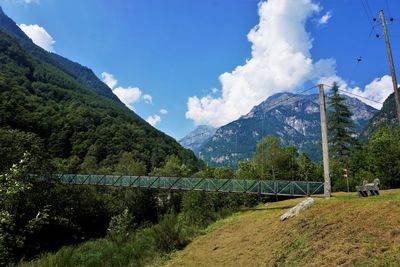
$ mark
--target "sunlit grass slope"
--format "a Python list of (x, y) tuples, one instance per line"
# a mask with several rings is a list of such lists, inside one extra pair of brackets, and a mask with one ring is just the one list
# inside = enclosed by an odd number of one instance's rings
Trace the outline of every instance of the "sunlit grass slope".
[(359, 198), (353, 193), (337, 193), (329, 200), (317, 199), (316, 204), (296, 217), (283, 222), (279, 221), (279, 215), (283, 213), (290, 207), (298, 203), (302, 199), (294, 199), (266, 205), (257, 210), (244, 211), (226, 219), (215, 223), (208, 228), (206, 234), (197, 238), (183, 250), (173, 254), (170, 261), (166, 262), (166, 266), (317, 266), (400, 266), (400, 190), (382, 191), (382, 195), (378, 197)]

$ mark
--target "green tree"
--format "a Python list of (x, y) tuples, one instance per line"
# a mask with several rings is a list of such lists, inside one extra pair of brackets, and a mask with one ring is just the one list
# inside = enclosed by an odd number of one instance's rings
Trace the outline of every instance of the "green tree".
[(43, 171), (49, 166), (45, 166), (45, 160), (46, 156), (44, 152), (43, 142), (38, 136), (32, 133), (17, 130), (5, 129), (0, 128), (0, 173), (5, 172), (9, 170), (13, 163), (18, 162), (23, 156), (27, 152), (31, 155), (30, 160), (27, 164), (29, 164), (29, 168), (36, 172)]
[(214, 169), (207, 166), (204, 166), (201, 170), (193, 174), (192, 177), (197, 178), (213, 178), (214, 174)]
[(188, 177), (190, 173), (190, 169), (184, 164), (181, 161), (177, 156), (173, 155), (169, 156), (168, 155), (166, 162), (163, 167), (157, 168), (154, 169), (150, 174), (150, 175), (155, 176), (162, 176), (183, 177)]
[[(153, 169), (154, 170), (149, 174), (153, 176), (176, 177), (189, 177), (191, 173), (189, 168), (184, 164), (182, 162), (177, 156), (173, 155), (168, 157), (163, 167)], [(165, 213), (170, 211), (174, 212), (179, 210), (181, 199), (181, 192), (165, 191), (160, 191), (157, 195), (159, 211), (162, 213)]]
[(227, 167), (221, 167), (214, 169), (214, 174), (213, 178), (220, 179), (230, 179), (234, 178), (234, 173), (231, 167), (229, 166)]
[(80, 167), (81, 172), (82, 172), (86, 174), (94, 174), (98, 173), (98, 166), (97, 161), (95, 156), (87, 155), (86, 155)]
[(19, 163), (12, 166), (8, 172), (0, 175), (0, 247), (0, 266), (7, 266), (7, 263), (11, 264), (15, 260), (14, 257), (15, 250), (20, 249), (24, 246), (26, 238), (47, 223), (48, 219), (48, 208), (46, 208), (40, 212), (33, 218), (24, 218), (25, 222), (23, 225), (17, 224), (18, 214), (14, 214), (15, 207), (21, 202), (22, 194), (30, 189), (33, 185), (24, 179), (25, 175), (29, 172), (29, 161), (30, 155), (26, 152)]
[(197, 227), (202, 228), (206, 226), (215, 219), (216, 215), (214, 211), (214, 205), (213, 201), (215, 196), (209, 193), (205, 192), (187, 192), (183, 195), (181, 204), (182, 206), (182, 217), (186, 225), (192, 225)]
[(292, 160), (291, 150), (286, 149), (281, 146), (281, 143), (279, 138), (269, 135), (260, 142), (257, 146), (256, 152), (254, 157), (254, 161), (261, 174), (261, 178), (266, 179), (276, 179), (285, 180), (290, 179), (291, 175), (290, 170), (294, 167)]
[(355, 154), (350, 162), (350, 175), (355, 174), (355, 179), (359, 182), (368, 179), (379, 178), (383, 186), (387, 188), (396, 188), (400, 187), (400, 128), (383, 127), (376, 131), (364, 146), (358, 151)]
[(314, 164), (308, 156), (307, 154), (303, 153), (298, 157), (297, 163), (298, 161), (298, 175), (301, 181), (317, 181), (321, 180), (322, 176), (316, 164)]
[(128, 209), (126, 208), (122, 213), (112, 217), (110, 221), (109, 226), (107, 230), (107, 237), (114, 241), (115, 242), (119, 243), (126, 242), (128, 235), (129, 237), (129, 233), (135, 226), (134, 222), (134, 217), (130, 214)]
[(236, 177), (240, 179), (246, 179), (255, 180), (259, 179), (260, 175), (260, 170), (259, 170), (254, 162), (250, 162), (244, 161), (238, 163), (238, 169), (236, 172)]
[(121, 156), (117, 165), (115, 166), (115, 170), (116, 174), (123, 175), (146, 175), (147, 171), (146, 166), (143, 162), (135, 160), (132, 153), (128, 152), (123, 152)]
[(287, 163), (286, 180), (299, 180), (299, 171), (298, 158), (299, 156), (297, 148), (293, 145), (289, 145), (285, 150), (287, 158)]
[(349, 158), (353, 150), (356, 143), (355, 136), (354, 128), (354, 124), (351, 119), (352, 113), (348, 108), (345, 103), (345, 98), (339, 94), (339, 88), (338, 84), (334, 81), (330, 94), (329, 99), (329, 103), (331, 110), (328, 115), (328, 125), (329, 141), (331, 150), (331, 154), (332, 158), (342, 162)]

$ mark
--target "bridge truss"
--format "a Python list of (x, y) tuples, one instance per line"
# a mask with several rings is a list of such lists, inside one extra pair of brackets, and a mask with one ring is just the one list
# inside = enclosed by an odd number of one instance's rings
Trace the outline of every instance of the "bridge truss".
[(235, 179), (200, 178), (180, 177), (165, 177), (143, 176), (129, 176), (107, 175), (89, 175), (67, 174), (55, 174), (46, 176), (35, 176), (36, 180), (51, 182), (57, 182), (65, 184), (82, 185), (112, 186), (119, 187), (128, 187), (150, 189), (179, 190), (188, 191), (224, 192), (237, 193), (242, 193), (266, 195), (297, 196), (310, 196), (324, 193), (324, 182), (291, 181), (275, 180), (257, 180)]

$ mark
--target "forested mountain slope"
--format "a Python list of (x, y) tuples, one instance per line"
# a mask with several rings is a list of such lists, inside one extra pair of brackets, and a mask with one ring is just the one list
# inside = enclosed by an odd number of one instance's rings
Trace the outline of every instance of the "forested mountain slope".
[(81, 84), (61, 70), (27, 53), (18, 43), (15, 39), (0, 31), (0, 145), (1, 169), (9, 167), (24, 150), (31, 150), (40, 151), (44, 160), (52, 162), (58, 171), (76, 172), (81, 171), (109, 172), (114, 164), (118, 162), (123, 152), (129, 152), (129, 156), (134, 160), (143, 162), (146, 166), (148, 171), (162, 164), (168, 155), (176, 154), (187, 164), (193, 168), (197, 168), (198, 162), (191, 151), (183, 148), (172, 138), (155, 129), (131, 111), (112, 100), (101, 97)]
[(54, 53), (49, 52), (34, 44), (30, 38), (19, 28), (13, 20), (6, 15), (0, 7), (0, 30), (2, 30), (11, 36), (17, 39), (20, 45), (30, 54), (62, 70), (84, 86), (101, 96), (111, 99), (122, 106), (124, 106), (118, 98), (114, 95), (109, 87), (99, 80), (92, 70), (77, 63), (67, 59)]
[(394, 125), (398, 122), (396, 112), (396, 106), (394, 97), (394, 93), (392, 93), (384, 102), (384, 103), (381, 109), (373, 116), (364, 129), (363, 128), (362, 134), (364, 137), (368, 137), (372, 135), (380, 126), (390, 125)]

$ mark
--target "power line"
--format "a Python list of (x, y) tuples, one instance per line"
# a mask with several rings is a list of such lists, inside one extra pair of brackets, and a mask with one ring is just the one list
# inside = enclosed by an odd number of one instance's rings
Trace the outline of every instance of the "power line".
[(373, 102), (380, 104), (384, 104), (382, 102), (369, 98), (362, 96), (358, 94), (355, 94), (346, 90), (339, 89), (339, 91), (343, 92), (344, 93), (352, 95), (357, 97), (360, 98)]
[[(380, 102), (376, 100), (360, 95), (346, 90), (340, 89), (337, 90), (347, 94), (355, 96), (359, 98), (360, 98), (373, 102), (380, 104), (383, 104), (383, 102)], [(331, 88), (332, 88), (332, 86), (325, 84), (323, 85)]]
[[(388, 0), (385, 0), (387, 11), (388, 9), (389, 16), (393, 19), (391, 13), (389, 5)], [(392, 20), (391, 20), (392, 23), (394, 21)]]
[(371, 9), (369, 4), (368, 1), (369, 0), (364, 0), (366, 5), (369, 12), (369, 14), (373, 14), (372, 9)]
[(378, 25), (374, 25), (373, 22), (374, 21), (376, 21), (376, 19), (372, 17), (371, 12), (371, 10), (367, 2), (364, 2), (364, 0), (360, 0), (365, 14), (368, 21), (371, 26), (371, 30), (369, 34), (370, 37), (373, 31), (376, 35), (375, 27)]
[(370, 26), (373, 26), (371, 14), (369, 13), (365, 5), (363, 0), (360, 0), (364, 11), (367, 17), (368, 22), (372, 25)]

